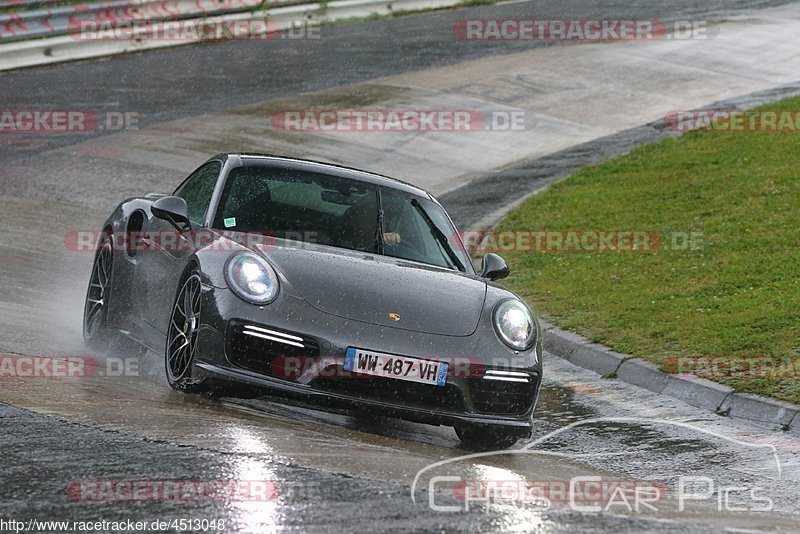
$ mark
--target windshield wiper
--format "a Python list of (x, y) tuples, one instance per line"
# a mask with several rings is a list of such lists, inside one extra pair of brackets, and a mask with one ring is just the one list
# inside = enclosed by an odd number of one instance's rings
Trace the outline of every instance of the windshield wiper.
[(385, 245), (383, 225), (384, 221), (384, 213), (382, 205), (382, 200), (380, 188), (376, 188), (377, 204), (377, 229), (375, 239), (376, 253), (382, 255), (384, 254), (384, 249)]
[(411, 203), (423, 218), (444, 252), (456, 268), (460, 271), (466, 272), (464, 265), (450, 246), (447, 237), (444, 233), (433, 221), (417, 199), (412, 199)]

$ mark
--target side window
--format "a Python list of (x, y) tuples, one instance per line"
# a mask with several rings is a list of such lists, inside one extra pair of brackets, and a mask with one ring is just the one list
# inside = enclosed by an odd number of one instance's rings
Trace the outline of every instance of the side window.
[(201, 224), (204, 222), (204, 217), (209, 206), (215, 186), (221, 170), (221, 162), (214, 161), (206, 164), (195, 171), (179, 188), (175, 193), (175, 196), (181, 197), (187, 202), (189, 219), (194, 223)]

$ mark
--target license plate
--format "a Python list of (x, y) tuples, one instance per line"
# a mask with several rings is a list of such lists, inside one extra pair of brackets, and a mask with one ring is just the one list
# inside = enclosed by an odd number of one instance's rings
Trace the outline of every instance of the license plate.
[(403, 380), (439, 386), (445, 386), (448, 370), (448, 363), (431, 361), (421, 359), (375, 352), (352, 348), (347, 348), (344, 370), (352, 372), (369, 375)]

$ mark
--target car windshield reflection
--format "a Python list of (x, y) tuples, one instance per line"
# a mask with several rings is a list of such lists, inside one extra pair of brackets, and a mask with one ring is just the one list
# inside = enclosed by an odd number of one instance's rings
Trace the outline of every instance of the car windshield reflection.
[(432, 200), (400, 190), (315, 172), (259, 167), (239, 167), (231, 171), (227, 179), (212, 228), (229, 231), (261, 233), (282, 239), (306, 242), (384, 255), (450, 269), (465, 271), (470, 259), (452, 224), (442, 208)]

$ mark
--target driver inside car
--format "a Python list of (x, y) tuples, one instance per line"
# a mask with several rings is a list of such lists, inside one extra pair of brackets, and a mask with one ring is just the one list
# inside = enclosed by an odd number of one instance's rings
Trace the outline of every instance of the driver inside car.
[(383, 236), (385, 244), (390, 245), (396, 245), (400, 244), (402, 240), (401, 236), (399, 232), (384, 232)]
[(399, 199), (392, 197), (387, 197), (383, 199), (382, 206), (384, 211), (383, 228), (383, 239), (385, 245), (394, 246), (401, 244), (402, 240), (400, 224), (403, 220), (405, 206), (402, 202), (398, 202)]

